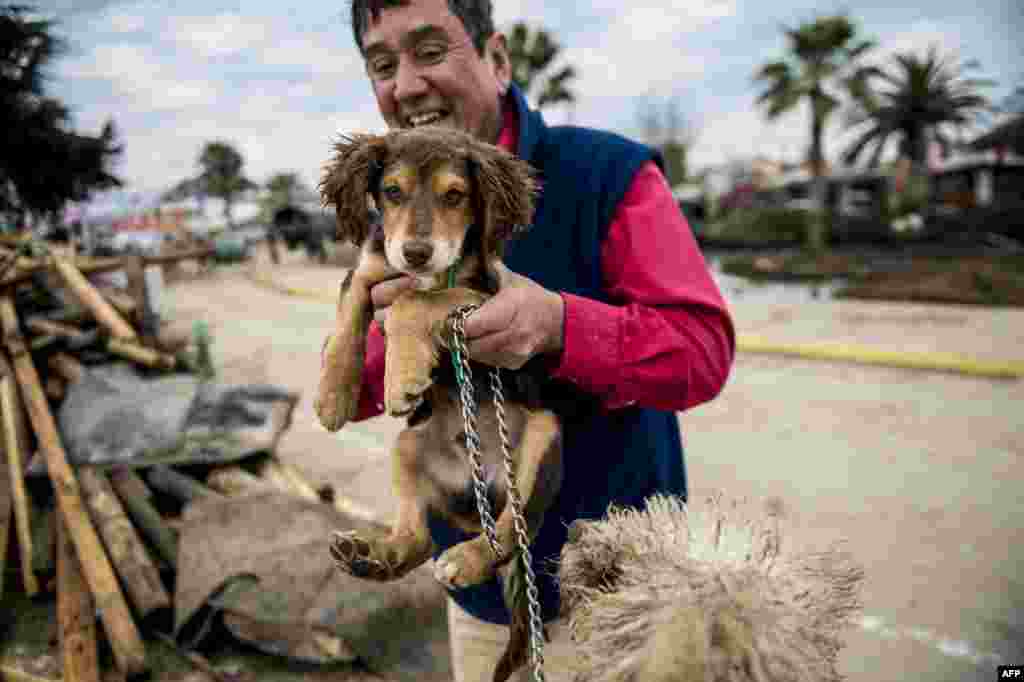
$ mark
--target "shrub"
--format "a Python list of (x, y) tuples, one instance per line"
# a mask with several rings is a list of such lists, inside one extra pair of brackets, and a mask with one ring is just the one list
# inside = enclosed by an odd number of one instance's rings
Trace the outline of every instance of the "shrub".
[(811, 210), (804, 208), (774, 207), (758, 207), (756, 208), (738, 208), (731, 211), (724, 217), (707, 226), (705, 234), (710, 238), (722, 241), (749, 242), (805, 242), (813, 215)]

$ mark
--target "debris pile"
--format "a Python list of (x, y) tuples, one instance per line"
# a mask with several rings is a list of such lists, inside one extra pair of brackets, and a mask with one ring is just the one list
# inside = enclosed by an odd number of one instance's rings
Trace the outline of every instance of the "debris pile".
[[(106, 391), (104, 370), (127, 365), (145, 381), (181, 380), (200, 387), (207, 404), (189, 394), (185, 403), (190, 423), (202, 423), (195, 413), (220, 409), (224, 403), (211, 403), (210, 379), (214, 371), (201, 335), (161, 322), (154, 309), (146, 268), (212, 256), (209, 247), (154, 257), (81, 258), (49, 246), (41, 248), (12, 240), (0, 243), (0, 422), (4, 455), (0, 477), (0, 600), (5, 576), (18, 576), (27, 596), (36, 598), (54, 592), (62, 671), (64, 680), (100, 680), (98, 651), (109, 652), (116, 677), (129, 679), (150, 673), (144, 641), (171, 631), (174, 615), (174, 592), (183, 509), (198, 498), (226, 498), (256, 491), (277, 491), (323, 505), (357, 520), (367, 515), (328, 489), (316, 489), (294, 468), (274, 457), (275, 440), (289, 424), (296, 398), (271, 392), (264, 402), (273, 403), (272, 437), (259, 447), (258, 455), (232, 460), (145, 462), (115, 458), (93, 461), (83, 454), (92, 448), (72, 444), (63, 411), (88, 381)], [(97, 285), (90, 275), (123, 271), (127, 288)], [(43, 679), (3, 662), (3, 679)], [(124, 429), (143, 429), (132, 412), (120, 413)], [(188, 655), (199, 668), (204, 662), (192, 651)], [(235, 407), (245, 412), (248, 407), (235, 397)], [(241, 418), (252, 426), (252, 413)], [(25, 476), (35, 466), (39, 476)], [(93, 430), (106, 428), (101, 420)]]

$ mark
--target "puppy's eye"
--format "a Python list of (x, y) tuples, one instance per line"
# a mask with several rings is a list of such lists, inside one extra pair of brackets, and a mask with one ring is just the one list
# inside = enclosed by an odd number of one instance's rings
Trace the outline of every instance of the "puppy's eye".
[(462, 201), (465, 196), (463, 192), (457, 189), (450, 189), (443, 195), (442, 199), (445, 204), (450, 207), (457, 207)]
[(392, 203), (397, 203), (401, 201), (402, 197), (402, 189), (396, 185), (389, 185), (382, 188), (381, 192), (385, 199)]

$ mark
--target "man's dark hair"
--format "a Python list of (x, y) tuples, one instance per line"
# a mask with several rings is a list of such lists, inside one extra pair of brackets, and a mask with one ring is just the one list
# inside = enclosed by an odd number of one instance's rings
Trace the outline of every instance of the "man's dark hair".
[[(478, 53), (483, 56), (485, 43), (495, 31), (492, 15), (492, 0), (447, 0), (449, 11), (461, 21)], [(410, 0), (351, 0), (351, 23), (353, 34), (360, 52), (364, 52), (363, 33), (368, 29), (370, 17), (375, 22), (379, 19), (381, 11), (386, 8), (399, 7), (408, 5)]]

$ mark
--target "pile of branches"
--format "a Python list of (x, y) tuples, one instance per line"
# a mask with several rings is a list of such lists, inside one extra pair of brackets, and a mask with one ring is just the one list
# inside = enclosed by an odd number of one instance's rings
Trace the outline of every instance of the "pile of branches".
[[(168, 631), (173, 619), (172, 597), (177, 553), (177, 521), (186, 503), (200, 496), (234, 494), (260, 489), (274, 489), (314, 500), (331, 502), (331, 490), (317, 490), (271, 452), (248, 463), (223, 465), (197, 473), (184, 467), (164, 465), (141, 469), (76, 466), (70, 459), (54, 416), (70, 387), (93, 366), (130, 361), (146, 376), (208, 373), (210, 361), (193, 334), (159, 323), (146, 286), (145, 267), (210, 256), (209, 248), (158, 257), (80, 258), (45, 245), (34, 250), (13, 239), (0, 244), (0, 427), (5, 461), (0, 469), (0, 596), (7, 567), (8, 536), (13, 533), (17, 574), (27, 596), (38, 598), (54, 591), (64, 680), (100, 680), (100, 653), (109, 650), (114, 675), (133, 679), (149, 672), (143, 636)], [(87, 277), (88, 273), (124, 271), (128, 288), (98, 286)], [(33, 452), (45, 462), (46, 479), (26, 479), (25, 469)], [(2, 662), (2, 678), (34, 679)], [(203, 668), (202, 658), (189, 652), (190, 661)]]

